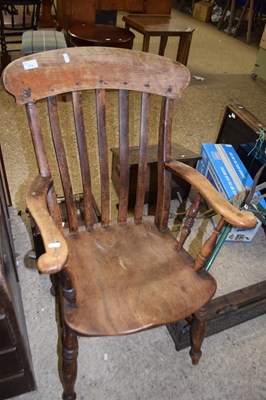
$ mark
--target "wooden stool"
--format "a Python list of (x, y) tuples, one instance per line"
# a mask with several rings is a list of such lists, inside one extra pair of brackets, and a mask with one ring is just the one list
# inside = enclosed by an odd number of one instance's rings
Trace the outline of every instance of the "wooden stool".
[(149, 50), (150, 37), (155, 36), (160, 36), (160, 45), (158, 54), (163, 56), (169, 36), (176, 36), (180, 38), (177, 52), (176, 61), (177, 61), (187, 66), (187, 64), (192, 36), (194, 29), (180, 24), (171, 19), (171, 16), (166, 15), (136, 14), (128, 14), (130, 15), (122, 17), (125, 22), (125, 26), (128, 30), (131, 28), (144, 35), (143, 42), (142, 51), (148, 52)]
[(135, 35), (127, 29), (121, 28), (111, 25), (100, 25), (102, 24), (88, 25), (83, 23), (79, 25), (75, 25), (68, 29), (68, 33), (71, 46), (99, 46), (110, 47), (125, 48), (130, 49), (132, 48)]

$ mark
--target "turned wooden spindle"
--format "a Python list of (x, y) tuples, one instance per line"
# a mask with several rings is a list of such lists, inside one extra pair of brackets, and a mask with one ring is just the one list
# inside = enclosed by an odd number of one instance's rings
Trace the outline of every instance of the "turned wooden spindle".
[(74, 390), (77, 374), (77, 369), (78, 347), (78, 341), (76, 332), (75, 332), (65, 325), (63, 343), (63, 349), (62, 372), (62, 382), (64, 390), (62, 397), (63, 400), (76, 400), (76, 394)]
[(69, 271), (67, 271), (67, 266), (64, 270), (60, 271), (60, 280), (61, 282), (63, 295), (66, 300), (70, 303), (75, 304), (76, 302), (76, 292), (74, 288), (73, 282), (73, 278), (70, 275)]
[(183, 246), (186, 240), (190, 233), (196, 217), (198, 213), (200, 201), (201, 201), (201, 196), (198, 192), (189, 210), (181, 231), (179, 240), (177, 248), (179, 249), (183, 248)]
[(222, 217), (213, 232), (212, 235), (206, 240), (201, 249), (194, 263), (194, 270), (197, 271), (201, 270), (206, 264), (209, 258), (214, 250), (217, 240), (217, 239), (223, 228), (225, 224), (225, 221)]

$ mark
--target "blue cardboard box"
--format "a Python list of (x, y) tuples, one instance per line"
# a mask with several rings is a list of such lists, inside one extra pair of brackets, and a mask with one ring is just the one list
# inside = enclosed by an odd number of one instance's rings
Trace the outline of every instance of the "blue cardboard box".
[[(221, 144), (203, 144), (201, 150), (200, 154), (202, 158), (197, 165), (197, 170), (203, 174), (216, 188), (225, 198), (231, 200), (232, 203), (237, 206), (244, 192), (252, 186), (253, 181), (241, 160), (232, 146), (233, 145)], [(251, 243), (261, 225), (261, 223), (258, 219), (256, 227), (250, 230), (243, 230), (233, 227), (227, 237), (226, 241), (231, 242), (244, 242)], [(266, 211), (266, 203), (263, 199), (258, 202)], [(215, 226), (220, 218), (216, 216), (212, 218), (212, 219)]]

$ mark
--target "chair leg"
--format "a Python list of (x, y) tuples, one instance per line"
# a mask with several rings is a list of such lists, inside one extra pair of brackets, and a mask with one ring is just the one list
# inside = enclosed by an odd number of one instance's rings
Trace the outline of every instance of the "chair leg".
[(62, 400), (76, 400), (76, 394), (74, 390), (77, 374), (77, 368), (78, 346), (78, 342), (77, 335), (75, 332), (65, 325), (64, 327), (63, 348), (62, 378), (63, 391)]
[(189, 353), (192, 360), (192, 365), (196, 365), (198, 364), (202, 354), (201, 347), (205, 335), (206, 327), (206, 321), (208, 312), (207, 309), (207, 305), (199, 310), (194, 314), (191, 326), (191, 346), (190, 353)]

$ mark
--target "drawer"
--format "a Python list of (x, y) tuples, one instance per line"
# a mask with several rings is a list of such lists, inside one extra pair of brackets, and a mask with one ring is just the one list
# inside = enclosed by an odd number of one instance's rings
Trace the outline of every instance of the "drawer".
[(3, 351), (0, 352), (0, 377), (2, 378), (5, 376), (17, 373), (23, 369), (21, 362), (21, 360), (17, 351), (16, 347), (14, 347), (14, 348)]
[(3, 349), (14, 346), (14, 341), (12, 333), (10, 329), (8, 320), (5, 315), (0, 315), (0, 353)]

